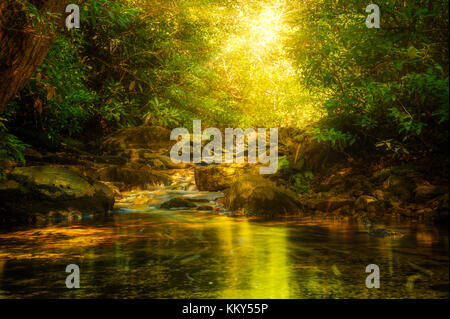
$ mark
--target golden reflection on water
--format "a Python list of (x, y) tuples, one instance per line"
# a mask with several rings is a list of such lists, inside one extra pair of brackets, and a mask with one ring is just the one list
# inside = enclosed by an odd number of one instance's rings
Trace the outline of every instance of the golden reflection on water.
[(71, 226), (69, 227), (50, 227), (20, 231), (9, 233), (0, 234), (0, 242), (13, 243), (10, 245), (3, 245), (0, 249), (0, 259), (52, 259), (65, 258), (68, 251), (79, 250), (80, 256), (84, 256), (84, 248), (95, 246), (109, 239), (112, 233), (110, 229), (89, 227)]
[[(290, 298), (289, 285), (289, 278), (288, 259), (286, 251), (287, 244), (287, 232), (286, 228), (257, 227), (256, 231), (247, 221), (243, 221), (237, 224), (228, 222), (221, 227), (222, 231), (218, 235), (222, 251), (227, 257), (227, 277), (226, 281), (232, 284), (225, 287), (221, 293), (220, 298), (263, 298)], [(264, 238), (262, 244), (260, 238)]]
[[(0, 291), (8, 291), (13, 297), (21, 294), (16, 289), (14, 278), (29, 289), (25, 296), (39, 296), (38, 287), (52, 296), (53, 288), (45, 286), (53, 275), (34, 273), (32, 278), (22, 278), (19, 269), (42, 262), (60, 269), (62, 264), (75, 260), (81, 263), (87, 289), (74, 292), (69, 297), (104, 296), (107, 291), (121, 297), (204, 298), (400, 298), (448, 297), (448, 293), (434, 292), (428, 287), (433, 284), (448, 285), (448, 233), (444, 236), (435, 230), (421, 227), (401, 240), (370, 237), (363, 225), (337, 220), (311, 220), (255, 221), (244, 218), (232, 218), (211, 213), (150, 211), (136, 214), (115, 214), (108, 222), (75, 223), (71, 222), (50, 226), (0, 233)], [(370, 263), (380, 263), (383, 273), (391, 281), (378, 292), (364, 288), (365, 266)], [(414, 278), (414, 285), (406, 285)], [(399, 231), (408, 231), (406, 226)]]

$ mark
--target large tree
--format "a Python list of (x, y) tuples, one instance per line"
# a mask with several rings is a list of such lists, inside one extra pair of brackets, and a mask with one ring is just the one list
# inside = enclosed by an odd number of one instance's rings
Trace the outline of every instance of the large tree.
[(51, 45), (55, 38), (55, 30), (54, 26), (62, 22), (64, 15), (65, 8), (69, 1), (65, 0), (2, 0), (0, 4), (0, 111), (4, 109), (11, 98), (15, 96), (25, 84), (45, 58)]

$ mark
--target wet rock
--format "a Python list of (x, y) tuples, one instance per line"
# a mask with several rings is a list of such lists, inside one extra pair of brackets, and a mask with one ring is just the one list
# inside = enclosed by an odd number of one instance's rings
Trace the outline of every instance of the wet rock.
[(354, 201), (346, 195), (336, 196), (331, 192), (324, 192), (320, 193), (314, 194), (311, 198), (302, 200), (304, 207), (311, 211), (315, 211), (316, 210), (324, 212), (330, 212), (338, 210), (342, 207), (347, 206), (352, 207)]
[(377, 202), (378, 200), (374, 197), (366, 195), (363, 195), (359, 197), (355, 202), (354, 208), (358, 211), (363, 210), (367, 210), (370, 204), (373, 203)]
[(258, 175), (246, 174), (235, 177), (230, 188), (226, 194), (225, 204), (226, 208), (234, 212), (238, 211), (247, 215), (269, 215), (274, 216), (278, 215), (293, 214), (299, 212), (299, 204), (296, 199), (294, 194), (291, 194), (288, 190), (279, 188), (272, 182)]
[(323, 200), (318, 200), (318, 201), (314, 208), (315, 209), (326, 212), (331, 212), (336, 210), (344, 206), (349, 206), (353, 205), (353, 200), (349, 199), (351, 198), (345, 197), (334, 196)]
[(334, 151), (330, 145), (323, 143), (319, 143), (312, 139), (306, 130), (287, 129), (291, 132), (283, 132), (280, 129), (279, 142), (279, 146), (280, 154), (286, 155), (289, 163), (289, 167), (294, 170), (310, 170), (314, 172), (323, 172), (329, 169), (333, 165), (343, 160), (345, 158), (341, 153)]
[(19, 190), (20, 188), (20, 184), (17, 182), (13, 180), (5, 180), (1, 182), (0, 183), (0, 192), (5, 193), (11, 192), (15, 192)]
[(31, 147), (28, 148), (23, 151), (23, 153), (24, 157), (28, 160), (41, 160), (43, 157), (43, 155), (35, 149)]
[(185, 208), (187, 209), (192, 208), (197, 206), (193, 203), (187, 200), (180, 198), (174, 198), (170, 200), (161, 204), (160, 208), (165, 209), (176, 209)]
[(345, 205), (333, 211), (333, 215), (340, 216), (353, 216), (354, 214), (354, 209), (349, 205)]
[(375, 197), (377, 199), (382, 201), (385, 200), (385, 193), (381, 190), (378, 189), (373, 192), (373, 197)]
[(97, 198), (102, 204), (105, 211), (107, 211), (111, 210), (114, 206), (115, 200), (115, 196), (114, 191), (105, 184), (101, 182), (95, 182), (92, 184), (94, 188), (94, 198)]
[(369, 231), (369, 235), (375, 237), (390, 237), (399, 238), (404, 236), (404, 234), (386, 229), (380, 228), (376, 228), (378, 229), (370, 229)]
[(118, 156), (106, 155), (101, 156), (97, 155), (87, 154), (82, 154), (63, 152), (58, 152), (54, 153), (47, 153), (40, 158), (35, 156), (31, 158), (26, 156), (28, 162), (47, 165), (48, 164), (57, 165), (55, 164), (64, 165), (91, 165), (95, 163), (113, 164), (122, 165), (126, 163), (126, 158)]
[(40, 214), (47, 214), (51, 211), (67, 211), (72, 210), (91, 213), (104, 213), (113, 208), (114, 202), (114, 193), (105, 185), (98, 182), (92, 182), (75, 172), (66, 168), (51, 165), (47, 166), (16, 167), (9, 175), (8, 179), (0, 188), (0, 199), (3, 204), (0, 213), (3, 217), (17, 219), (24, 217)]
[(0, 176), (3, 174), (7, 174), (11, 172), (18, 164), (17, 162), (10, 160), (4, 160), (0, 159)]
[(102, 142), (101, 148), (104, 153), (114, 155), (125, 154), (126, 156), (130, 155), (129, 149), (145, 149), (150, 150), (154, 153), (162, 154), (171, 148), (176, 142), (170, 140), (171, 131), (165, 128), (154, 126), (140, 126), (138, 127), (121, 129), (107, 137)]
[(197, 206), (197, 210), (202, 211), (211, 211), (215, 209), (211, 206), (206, 205), (202, 205), (198, 207)]
[(114, 165), (110, 165), (98, 169), (97, 174), (99, 180), (109, 182), (117, 183), (121, 190), (128, 190), (132, 188), (144, 188), (156, 185), (170, 185), (171, 181), (169, 176), (163, 172), (153, 170), (150, 166), (128, 165), (124, 166)]
[(390, 175), (383, 183), (383, 189), (388, 192), (390, 197), (395, 197), (398, 201), (405, 202), (409, 202), (412, 198), (412, 192), (414, 188), (414, 183), (406, 178), (400, 176), (394, 175)]
[(184, 168), (188, 165), (183, 163), (179, 164), (173, 163), (170, 157), (165, 155), (155, 153), (153, 149), (133, 149), (129, 149), (123, 150), (122, 154), (131, 162), (143, 165), (149, 165), (153, 169), (159, 170), (166, 169), (177, 169)]
[(195, 171), (195, 182), (198, 190), (203, 191), (220, 191), (230, 187), (233, 181), (233, 179), (239, 169), (235, 167), (224, 165), (212, 165), (204, 167), (196, 167), (194, 173)]
[(414, 190), (414, 198), (416, 203), (424, 203), (438, 196), (443, 194), (448, 193), (448, 187), (442, 186), (438, 186), (432, 185), (428, 183), (424, 183), (424, 184), (417, 186)]
[(57, 166), (36, 166), (34, 167), (20, 167), (16, 168), (10, 173), (9, 178), (27, 186), (32, 187), (41, 194), (55, 200), (61, 197), (78, 197), (93, 196), (95, 191), (92, 185), (85, 179), (71, 170)]

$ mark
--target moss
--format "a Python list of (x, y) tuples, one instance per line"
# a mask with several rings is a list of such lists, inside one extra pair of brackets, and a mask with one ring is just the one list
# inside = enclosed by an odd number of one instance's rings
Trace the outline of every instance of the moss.
[(159, 207), (163, 209), (183, 208), (191, 208), (196, 207), (196, 205), (189, 201), (179, 198), (174, 198), (164, 203)]

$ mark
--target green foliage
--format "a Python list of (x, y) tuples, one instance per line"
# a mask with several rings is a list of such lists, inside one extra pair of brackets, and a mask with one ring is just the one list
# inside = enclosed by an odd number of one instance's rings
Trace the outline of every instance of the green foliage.
[(397, 153), (421, 153), (431, 151), (441, 151), (448, 143), (448, 112), (449, 108), (448, 59), (448, 2), (443, 0), (428, 2), (415, 0), (404, 3), (387, 0), (377, 2), (381, 11), (381, 29), (367, 29), (365, 25), (367, 3), (355, 0), (336, 1), (322, 0), (318, 1), (308, 1), (304, 7), (294, 18), (295, 23), (302, 26), (293, 38), (294, 44), (292, 54), (296, 57), (302, 81), (313, 91), (327, 95), (322, 104), (327, 116), (321, 121), (321, 129), (316, 138), (347, 148), (351, 146), (354, 138), (360, 149), (372, 149), (376, 146)]
[(145, 121), (144, 123), (148, 125), (148, 124), (166, 127), (172, 128), (179, 127), (183, 123), (187, 123), (187, 115), (181, 110), (171, 107), (167, 101), (161, 103), (156, 96), (153, 100), (149, 101), (150, 107), (151, 110), (144, 115)]
[(64, 39), (57, 40), (44, 63), (39, 69), (35, 79), (29, 86), (29, 94), (42, 100), (44, 105), (42, 110), (36, 110), (42, 114), (41, 119), (43, 127), (47, 128), (51, 135), (61, 134), (62, 133), (70, 136), (80, 132), (83, 128), (84, 121), (96, 112), (96, 103), (98, 99), (96, 92), (92, 90), (86, 85), (87, 75), (90, 68), (81, 62), (77, 49), (77, 43), (82, 40), (75, 38), (74, 43)]
[(281, 156), (283, 157), (279, 157), (278, 162), (278, 169), (281, 170), (288, 170), (290, 166), (286, 156)]
[(9, 133), (4, 123), (6, 119), (0, 117), (0, 161), (7, 160), (11, 160), (15, 161), (19, 160), (25, 163), (25, 159), (22, 153), (22, 151), (29, 146), (18, 139), (13, 135)]
[(297, 192), (302, 194), (311, 192), (312, 184), (314, 177), (313, 173), (310, 171), (303, 171), (305, 172), (298, 173), (294, 175), (293, 174), (292, 181), (295, 188), (296, 188)]
[[(448, 145), (449, 92), (448, 73), (448, 2), (413, 0), (406, 2), (383, 0), (378, 1), (382, 16), (380, 29), (366, 29), (366, 4), (358, 0), (252, 1), (226, 1), (184, 0), (169, 2), (154, 0), (86, 0), (80, 2), (82, 29), (61, 30), (46, 59), (17, 99), (10, 104), (8, 118), (15, 127), (22, 125), (42, 130), (50, 137), (64, 136), (79, 137), (93, 130), (99, 135), (118, 128), (147, 124), (173, 128), (179, 126), (189, 127), (194, 119), (201, 119), (205, 124), (217, 127), (306, 127), (320, 119), (312, 133), (316, 141), (328, 143), (338, 151), (386, 150), (399, 156), (407, 154), (414, 156), (444, 150)], [(53, 17), (29, 5), (26, 18), (54, 28)], [(280, 159), (280, 167), (288, 168), (287, 160)]]
[(334, 128), (326, 129), (314, 128), (314, 132), (313, 139), (319, 142), (329, 142), (332, 146), (334, 148), (338, 150), (343, 150), (349, 146), (353, 145), (356, 141), (356, 137), (349, 133), (344, 133), (340, 131), (336, 131)]

